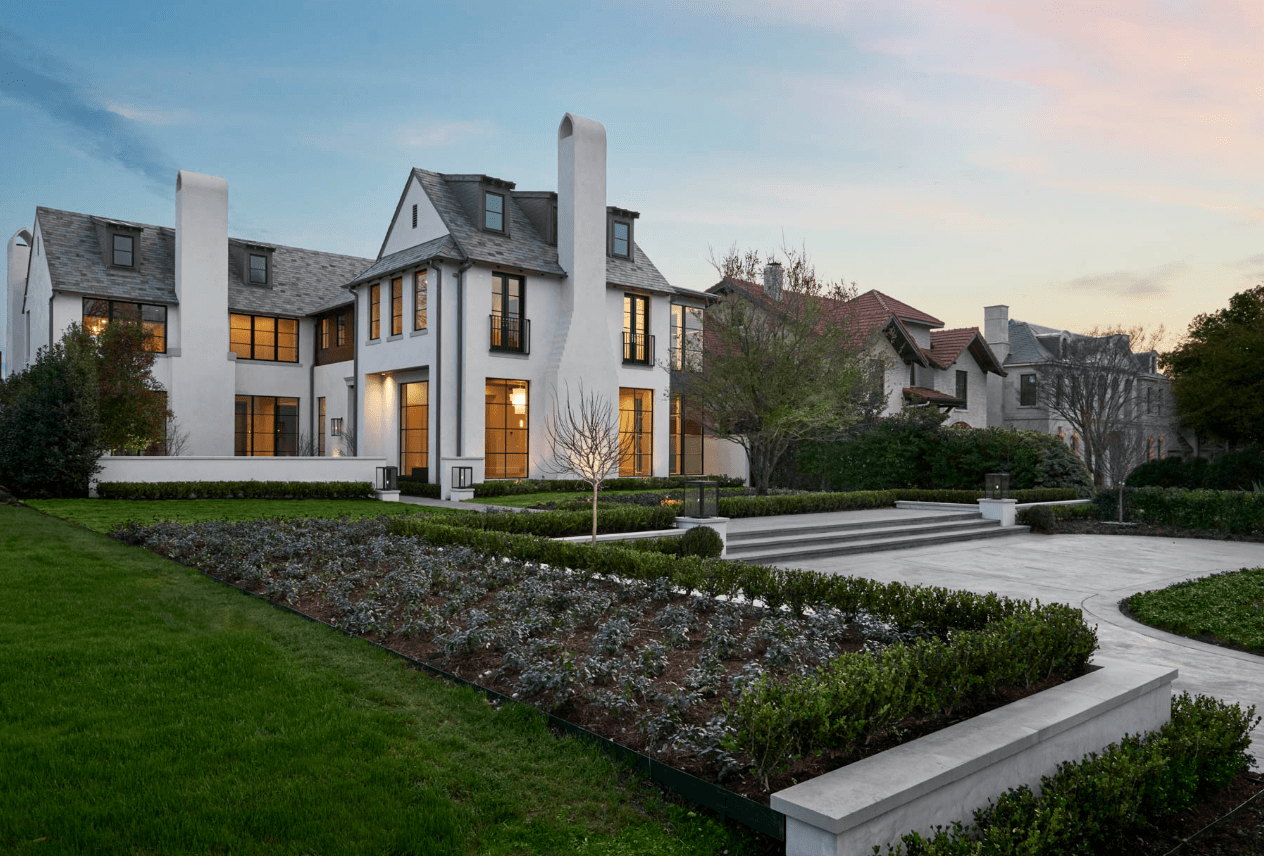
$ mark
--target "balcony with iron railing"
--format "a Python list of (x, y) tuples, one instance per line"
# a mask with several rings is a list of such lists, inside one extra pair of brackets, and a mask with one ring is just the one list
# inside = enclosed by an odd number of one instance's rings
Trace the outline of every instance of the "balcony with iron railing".
[(490, 316), (490, 351), (530, 355), (530, 320), (515, 316), (504, 316), (494, 314)]
[(653, 365), (654, 343), (655, 337), (651, 335), (632, 333), (625, 331), (623, 335), (623, 364)]

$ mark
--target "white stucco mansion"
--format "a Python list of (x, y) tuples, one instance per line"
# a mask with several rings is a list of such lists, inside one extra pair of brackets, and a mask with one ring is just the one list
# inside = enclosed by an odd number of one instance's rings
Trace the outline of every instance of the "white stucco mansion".
[(700, 347), (702, 294), (671, 286), (634, 240), (638, 213), (606, 204), (606, 130), (596, 122), (567, 113), (559, 125), (557, 191), (520, 191), (513, 182), (482, 175), (410, 171), (376, 259), (357, 258), (229, 237), (226, 180), (181, 170), (176, 179), (175, 229), (39, 207), (32, 228), (19, 230), (8, 243), (7, 371), (20, 371), (74, 321), (95, 329), (119, 317), (138, 318), (151, 330), (156, 376), (187, 442), (188, 470), (196, 458), (290, 457), (302, 450), (324, 458), (360, 456), (399, 466), (401, 476), (440, 484), (448, 497), (455, 467), (471, 467), (474, 480), (547, 477), (546, 423), (560, 394), (597, 393), (620, 409), (620, 432), (630, 451), (620, 469), (623, 476), (697, 474), (729, 467), (727, 459), (705, 468), (700, 427), (669, 397), (671, 370), (685, 348)]

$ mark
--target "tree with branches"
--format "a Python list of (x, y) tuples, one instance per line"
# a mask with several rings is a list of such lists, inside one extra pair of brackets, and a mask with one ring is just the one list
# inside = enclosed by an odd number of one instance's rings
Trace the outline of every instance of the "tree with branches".
[(575, 401), (568, 386), (563, 407), (561, 396), (555, 395), (552, 412), (546, 426), (546, 438), (554, 456), (543, 468), (553, 474), (571, 474), (592, 488), (592, 542), (596, 544), (598, 499), (601, 486), (617, 469), (628, 451), (620, 442), (618, 412), (609, 400), (594, 392), (585, 392), (581, 384)]
[(1152, 330), (1139, 326), (1130, 328), (1117, 327), (1095, 328), (1084, 334), (1073, 334), (1059, 343), (1059, 354), (1039, 367), (1038, 399), (1044, 409), (1064, 419), (1082, 439), (1084, 462), (1097, 483), (1121, 483), (1131, 469), (1145, 460), (1147, 452), (1143, 438), (1149, 415), (1144, 404), (1143, 376), (1149, 372), (1148, 356), (1164, 340), (1165, 332), (1162, 326)]
[[(723, 279), (711, 292), (715, 299), (706, 311), (703, 357), (697, 371), (684, 371), (678, 377), (678, 392), (700, 409), (708, 433), (741, 444), (749, 460), (752, 487), (766, 495), (773, 470), (795, 441), (848, 426), (858, 418), (861, 400), (870, 390), (870, 367), (865, 339), (850, 328), (844, 313), (836, 311), (855, 294), (855, 286), (820, 278), (805, 249), (782, 248), (780, 262), (776, 255), (739, 250), (735, 244), (723, 257), (709, 259)], [(770, 265), (780, 285), (769, 290), (740, 285), (758, 281)]]

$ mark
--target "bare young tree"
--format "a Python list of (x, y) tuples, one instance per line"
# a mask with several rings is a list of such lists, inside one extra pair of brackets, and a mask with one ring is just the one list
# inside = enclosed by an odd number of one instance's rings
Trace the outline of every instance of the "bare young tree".
[(165, 456), (179, 456), (187, 454), (189, 445), (189, 433), (182, 428), (176, 416), (169, 413), (166, 423), (163, 438), (159, 445), (161, 454)]
[(340, 442), (344, 456), (354, 457), (356, 455), (357, 441), (355, 429), (344, 424), (340, 438)]
[(620, 444), (618, 413), (613, 403), (596, 393), (585, 392), (581, 384), (576, 400), (572, 400), (568, 385), (563, 408), (561, 396), (555, 395), (552, 412), (546, 426), (546, 437), (554, 457), (543, 466), (546, 471), (556, 474), (571, 474), (592, 488), (592, 542), (596, 543), (599, 488), (616, 471), (625, 453)]
[(1132, 424), (1124, 425), (1107, 436), (1099, 455), (1103, 472), (1116, 489), (1118, 521), (1122, 523), (1124, 519), (1124, 488), (1127, 477), (1133, 468), (1146, 461), (1150, 450), (1147, 437), (1142, 425), (1138, 421)]

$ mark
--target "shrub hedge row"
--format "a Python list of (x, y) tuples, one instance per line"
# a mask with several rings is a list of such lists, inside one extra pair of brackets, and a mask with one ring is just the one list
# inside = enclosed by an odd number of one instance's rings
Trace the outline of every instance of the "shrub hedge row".
[(1253, 706), (1245, 710), (1209, 697), (1181, 693), (1173, 698), (1171, 721), (1146, 737), (1131, 736), (1077, 762), (1064, 762), (1052, 776), (1043, 776), (1039, 796), (1028, 786), (1008, 790), (994, 804), (975, 812), (972, 826), (959, 823), (928, 838), (912, 832), (887, 851), (898, 856), (989, 856), (996, 854), (1036, 854), (1129, 852), (1126, 835), (1165, 816), (1186, 810), (1221, 788), (1249, 764), (1249, 733), (1259, 721)]
[(404, 495), (423, 497), (435, 499), (440, 499), (442, 495), (442, 486), (438, 484), (434, 484), (402, 478), (398, 480), (399, 491)]
[[(680, 558), (645, 549), (559, 541), (457, 525), (474, 517), (438, 522), (419, 517), (395, 518), (388, 523), (392, 534), (419, 536), (436, 545), (463, 545), (479, 551), (528, 561), (635, 579), (666, 579), (681, 588), (718, 596), (740, 596), (800, 612), (806, 607), (826, 605), (854, 614), (861, 610), (888, 618), (901, 627), (936, 635), (940, 640), (888, 647), (882, 657), (847, 656), (815, 675), (783, 685), (764, 683), (743, 706), (734, 745), (750, 753), (763, 775), (780, 765), (797, 746), (805, 745), (839, 707), (825, 708), (821, 699), (832, 699), (832, 706), (846, 703), (852, 687), (864, 687), (889, 708), (855, 716), (866, 734), (890, 724), (896, 705), (925, 705), (987, 692), (1015, 676), (1040, 678), (1052, 671), (1074, 674), (1085, 666), (1097, 645), (1095, 632), (1084, 624), (1079, 610), (1060, 604), (1041, 604), (934, 587), (916, 586), (685, 556)], [(854, 742), (859, 732), (849, 726), (833, 735)]]
[[(719, 508), (721, 516), (733, 518), (837, 511), (889, 507), (900, 501), (972, 503), (983, 497), (983, 490), (948, 490), (903, 488), (877, 491), (858, 491), (753, 497), (720, 497)], [(1076, 488), (1035, 488), (1010, 491), (1008, 496), (1021, 503), (1034, 502), (1065, 501), (1078, 498)]]
[(354, 499), (371, 498), (373, 491), (370, 482), (232, 481), (206, 481), (174, 482), (100, 482), (97, 486), (98, 497), (105, 499), (130, 499), (153, 500), (184, 499)]
[(1126, 483), (1129, 487), (1178, 487), (1190, 489), (1229, 490), (1251, 490), (1256, 483), (1264, 484), (1264, 449), (1253, 445), (1239, 451), (1226, 453), (1210, 461), (1203, 458), (1182, 459), (1172, 458), (1150, 461), (1138, 466), (1127, 476)]
[(1094, 520), (1100, 517), (1099, 507), (1093, 503), (1078, 505), (1039, 505), (1017, 510), (1016, 522), (1021, 525), (1029, 525), (1034, 531), (1046, 532), (1055, 529), (1057, 520)]
[[(591, 491), (591, 486), (582, 481), (567, 479), (524, 479), (520, 480), (498, 480), (488, 481), (475, 485), (475, 498), (483, 498), (544, 492)], [(679, 489), (690, 481), (697, 480), (701, 477), (675, 477), (623, 478), (607, 479), (602, 486), (602, 490), (662, 490)], [(723, 487), (740, 487), (744, 485), (743, 479), (707, 475), (706, 480), (713, 481)]]
[[(1124, 489), (1124, 510), (1125, 520), (1156, 525), (1177, 527), (1195, 530), (1208, 530), (1229, 534), (1264, 534), (1264, 493), (1149, 487)], [(1118, 491), (1108, 489), (1095, 498), (1102, 519), (1115, 519), (1117, 515)]]
[[(485, 514), (474, 512), (460, 517), (454, 522), (471, 529), (556, 538), (591, 534), (592, 528), (592, 510), (571, 512), (558, 511), (538, 512), (510, 512)], [(597, 509), (598, 534), (673, 529), (676, 512), (673, 508), (661, 507), (618, 506)]]

